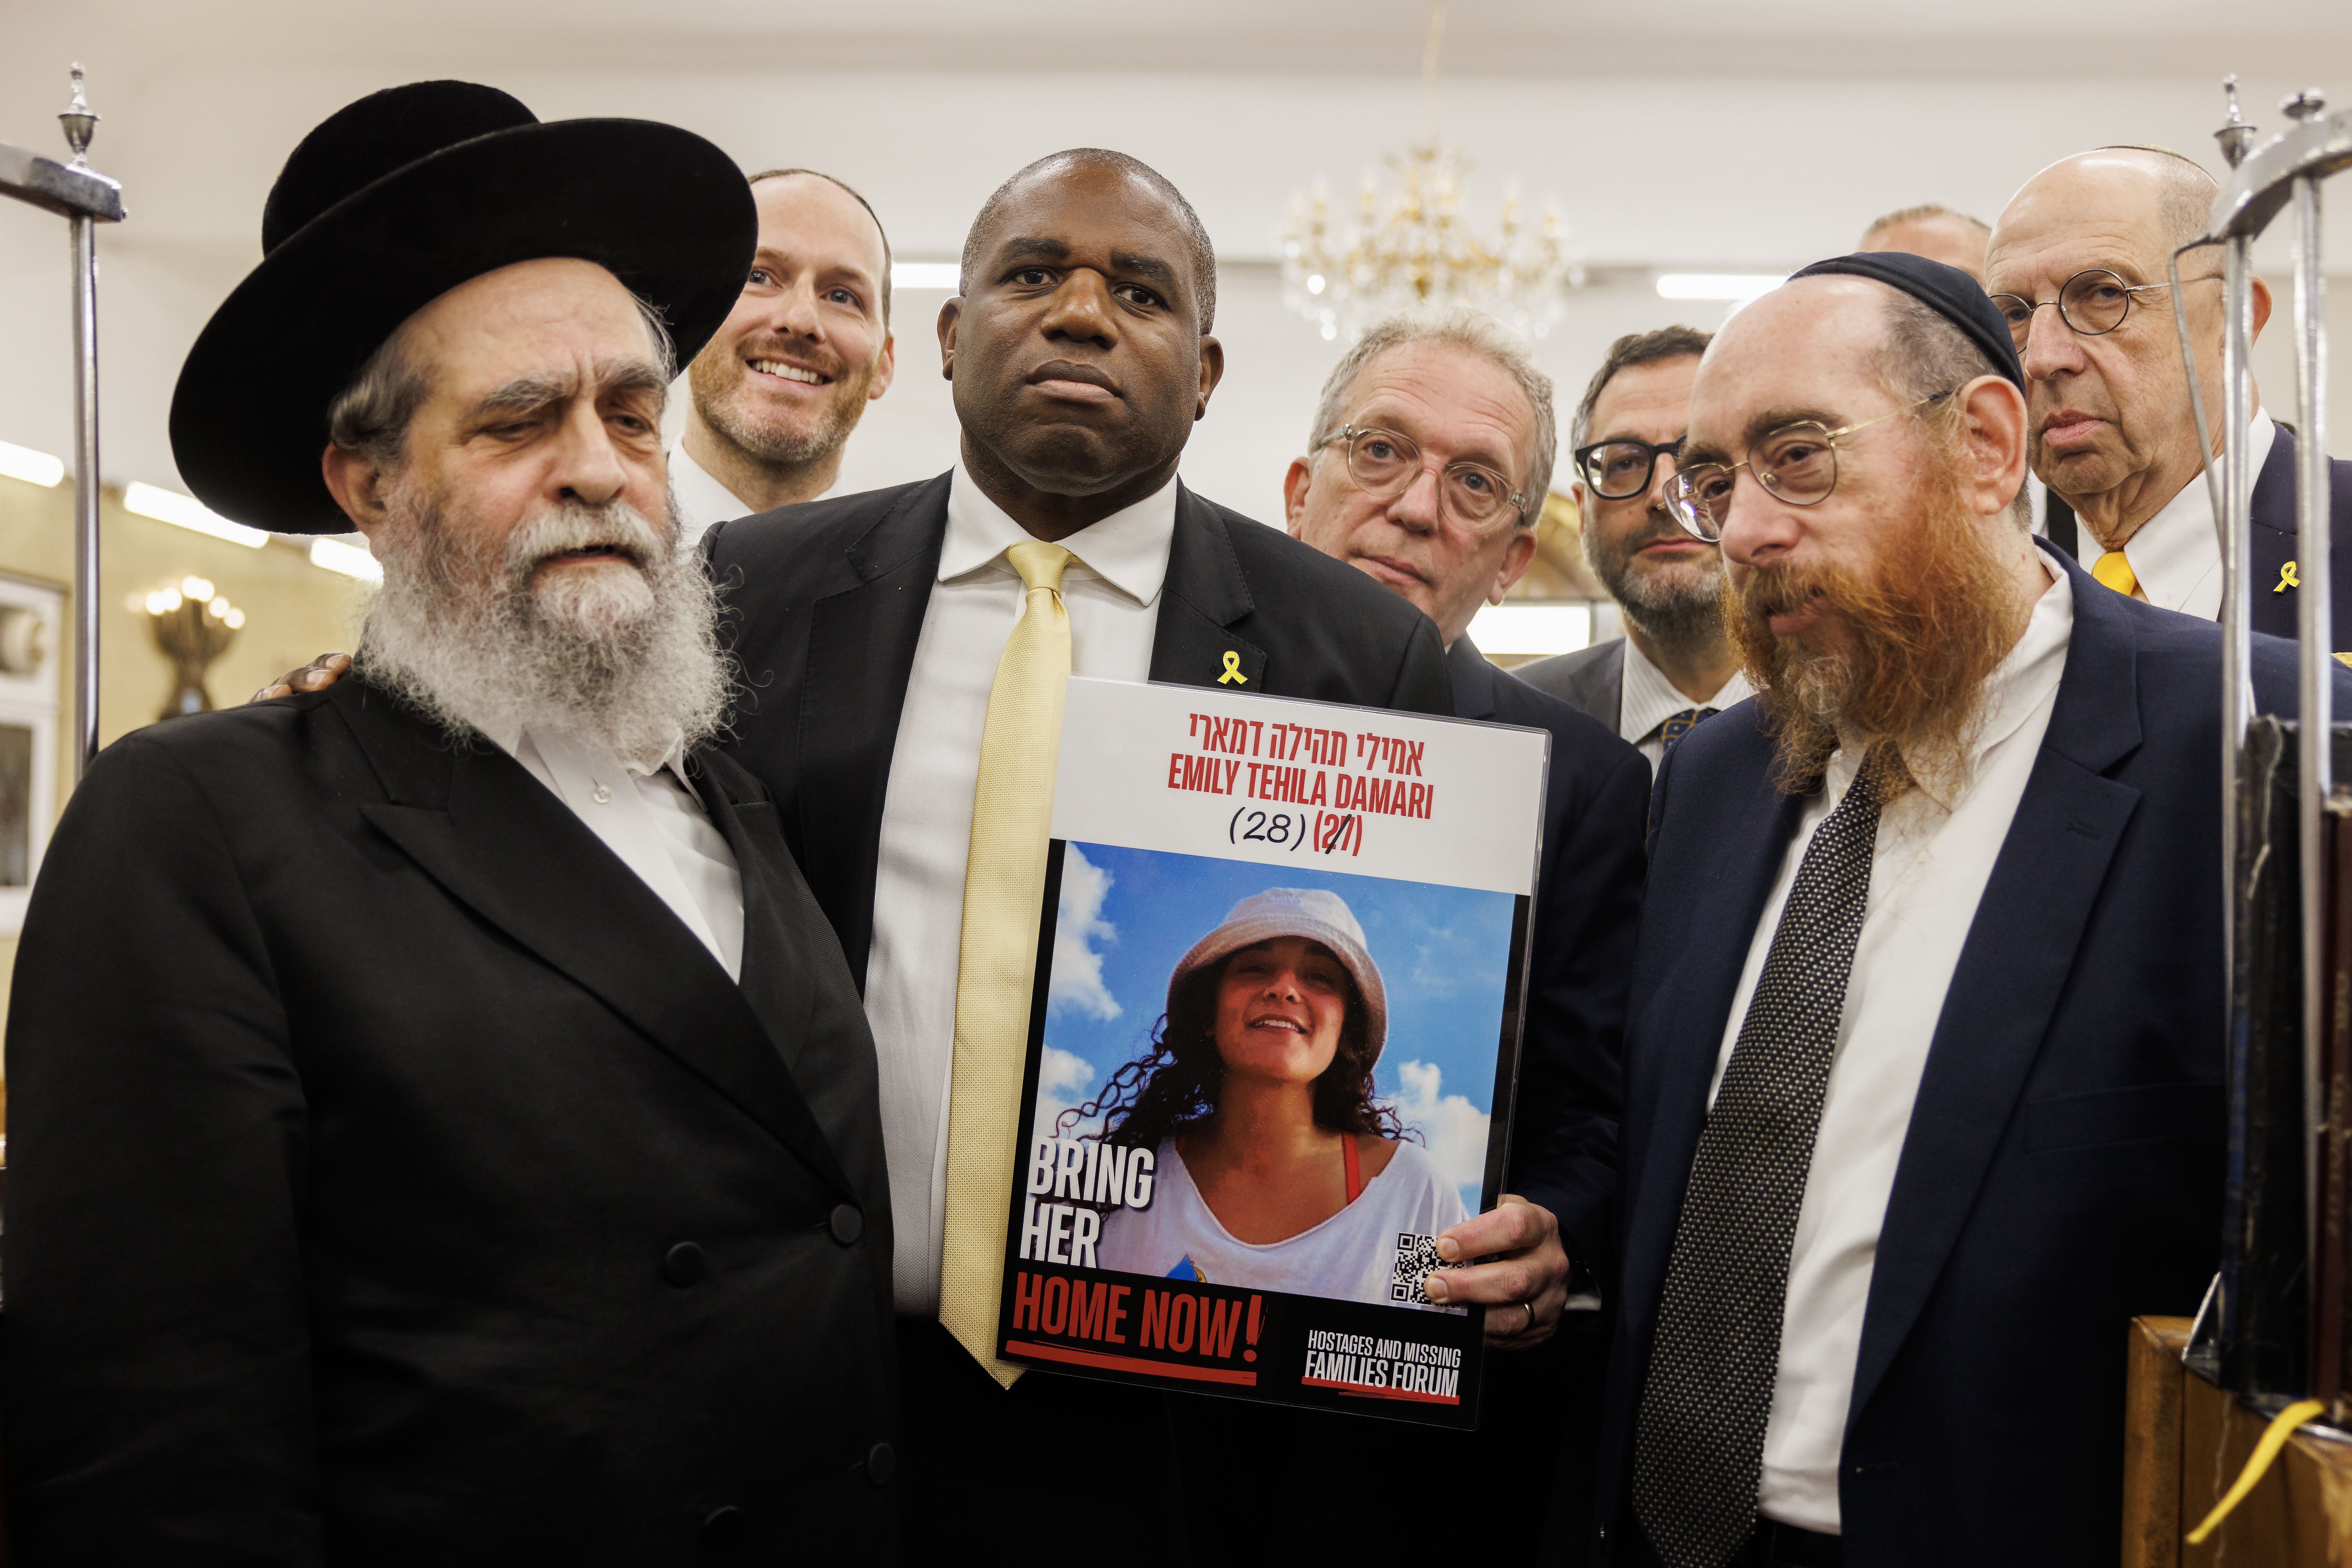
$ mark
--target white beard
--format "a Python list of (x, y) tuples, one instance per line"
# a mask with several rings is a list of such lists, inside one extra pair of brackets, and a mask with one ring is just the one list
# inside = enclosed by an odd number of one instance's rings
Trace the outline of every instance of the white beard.
[[(696, 558), (678, 550), (675, 510), (659, 531), (625, 502), (553, 504), (523, 520), (499, 547), (478, 551), (464, 542), (472, 531), (448, 526), (442, 510), (402, 484), (393, 491), (391, 520), (374, 542), (385, 576), (365, 616), (355, 661), (366, 677), (457, 736), (478, 733), (511, 742), (522, 729), (556, 732), (604, 744), (624, 762), (652, 767), (677, 747), (692, 748), (719, 732), (733, 684), (717, 639), (716, 594)], [(628, 561), (541, 572), (553, 555), (599, 545), (616, 547)]]

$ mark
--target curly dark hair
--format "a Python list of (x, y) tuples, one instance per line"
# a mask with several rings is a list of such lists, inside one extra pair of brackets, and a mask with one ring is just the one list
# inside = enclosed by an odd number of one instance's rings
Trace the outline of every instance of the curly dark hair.
[[(1119, 1067), (1097, 1100), (1064, 1110), (1056, 1120), (1056, 1133), (1098, 1115), (1107, 1119), (1102, 1142), (1150, 1148), (1213, 1117), (1225, 1068), (1213, 1039), (1218, 991), (1231, 955), (1186, 976), (1171, 995), (1170, 1007), (1149, 1035), (1150, 1052)], [(1378, 1053), (1370, 1042), (1367, 1010), (1351, 974), (1346, 978), (1347, 1010), (1333, 1061), (1311, 1086), (1315, 1125), (1342, 1134), (1373, 1133), (1391, 1141), (1417, 1140), (1417, 1135), (1403, 1126), (1392, 1105), (1375, 1099), (1373, 1068)]]

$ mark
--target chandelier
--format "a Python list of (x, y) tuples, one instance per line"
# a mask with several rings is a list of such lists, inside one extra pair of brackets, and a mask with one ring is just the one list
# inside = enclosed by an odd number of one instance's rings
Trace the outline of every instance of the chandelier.
[(1557, 204), (1547, 197), (1540, 220), (1529, 224), (1515, 181), (1507, 184), (1497, 224), (1480, 233), (1463, 214), (1469, 159), (1438, 136), (1438, 80), (1444, 17), (1443, 0), (1432, 0), (1424, 60), (1425, 117), (1424, 138), (1401, 153), (1385, 154), (1389, 181), (1367, 171), (1354, 222), (1344, 226), (1334, 216), (1328, 187), (1319, 177), (1309, 193), (1294, 195), (1282, 238), (1286, 305), (1318, 325), (1324, 340), (1352, 339), (1373, 321), (1400, 309), (1426, 304), (1474, 306), (1530, 335), (1542, 336), (1560, 315), (1566, 292), (1584, 281), (1583, 270)]

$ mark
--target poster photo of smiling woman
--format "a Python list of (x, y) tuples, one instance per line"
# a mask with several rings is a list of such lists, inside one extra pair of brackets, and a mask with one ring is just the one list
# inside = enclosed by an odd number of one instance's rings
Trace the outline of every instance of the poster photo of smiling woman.
[(1157, 1189), (1150, 1206), (1118, 1208), (1105, 1216), (1099, 1263), (1105, 1269), (1387, 1304), (1398, 1235), (1434, 1236), (1468, 1216), (1461, 1195), (1374, 1088), (1390, 1018), (1386, 988), (1355, 913), (1336, 891), (1275, 887), (1244, 898), (1181, 956), (1168, 981), (1164, 1023), (1149, 1052), (1114, 1073), (1100, 1097), (1064, 1114), (1065, 1122), (1102, 1119), (1104, 1142), (1156, 1151)]

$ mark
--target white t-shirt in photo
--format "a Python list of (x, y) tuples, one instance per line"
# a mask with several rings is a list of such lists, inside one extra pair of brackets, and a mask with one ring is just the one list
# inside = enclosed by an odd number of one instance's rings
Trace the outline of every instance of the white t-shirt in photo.
[(1158, 1145), (1154, 1198), (1148, 1209), (1118, 1208), (1105, 1215), (1098, 1256), (1101, 1268), (1150, 1276), (1197, 1279), (1207, 1283), (1388, 1305), (1400, 1232), (1431, 1237), (1469, 1217), (1457, 1188), (1443, 1179), (1419, 1145), (1400, 1142), (1386, 1168), (1369, 1181), (1355, 1201), (1317, 1226), (1279, 1242), (1252, 1245), (1229, 1234), (1202, 1197), (1171, 1138)]

